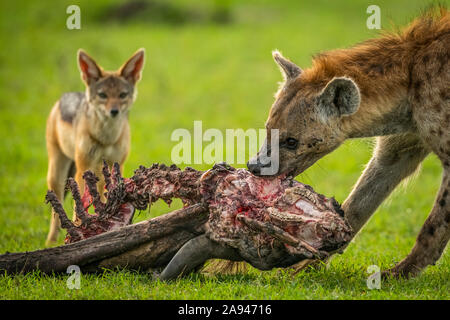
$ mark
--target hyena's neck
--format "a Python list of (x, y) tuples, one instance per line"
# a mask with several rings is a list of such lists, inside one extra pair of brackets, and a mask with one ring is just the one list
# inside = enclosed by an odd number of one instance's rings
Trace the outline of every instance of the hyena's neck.
[(368, 137), (395, 134), (411, 130), (411, 110), (407, 98), (409, 82), (409, 67), (414, 55), (405, 43), (399, 39), (393, 37), (372, 40), (350, 49), (332, 51), (318, 56), (313, 62), (312, 68), (304, 71), (305, 80), (315, 83), (320, 87), (324, 87), (327, 83), (335, 77), (346, 77), (352, 79), (357, 85), (360, 91), (361, 101), (358, 111), (350, 116), (342, 117), (340, 125), (342, 132), (347, 138)]
[[(318, 56), (314, 61), (309, 77), (323, 86), (334, 77), (348, 77), (354, 80), (360, 89), (361, 101), (359, 109), (355, 114), (343, 118), (340, 124), (344, 135), (350, 137), (365, 137), (396, 134), (416, 130), (412, 117), (412, 108), (409, 104), (417, 100), (416, 94), (420, 87), (432, 86), (436, 76), (443, 77), (433, 72), (432, 60), (439, 64), (444, 65), (448, 60), (448, 55), (440, 49), (435, 49), (435, 53), (431, 48), (445, 48), (445, 42), (439, 45), (436, 43), (447, 41), (450, 23), (449, 14), (444, 8), (438, 12), (431, 11), (423, 16), (418, 18), (402, 31), (398, 33), (385, 34), (383, 37), (369, 40), (352, 48), (343, 50), (337, 50)], [(426, 50), (429, 55), (423, 55)], [(424, 79), (418, 80), (418, 75)]]
[(353, 115), (342, 118), (340, 124), (342, 132), (347, 139), (356, 138), (384, 136), (415, 131), (415, 127), (413, 122), (411, 105), (408, 101), (405, 93), (404, 95), (390, 99), (374, 99), (375, 101), (366, 100), (361, 102), (359, 110)]

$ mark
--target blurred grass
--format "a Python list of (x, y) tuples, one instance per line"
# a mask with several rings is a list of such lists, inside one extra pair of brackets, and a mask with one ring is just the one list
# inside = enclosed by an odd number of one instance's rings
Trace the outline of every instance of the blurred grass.
[[(203, 130), (210, 128), (262, 128), (281, 76), (271, 57), (271, 51), (276, 48), (301, 66), (308, 67), (312, 55), (323, 50), (348, 46), (373, 36), (378, 32), (366, 28), (366, 7), (372, 3), (365, 1), (238, 1), (212, 2), (179, 0), (167, 2), (179, 9), (208, 15), (218, 7), (227, 11), (231, 19), (226, 23), (216, 23), (207, 19), (187, 20), (180, 24), (166, 23), (162, 20), (131, 19), (125, 24), (103, 19), (104, 13), (112, 3), (118, 5), (124, 1), (25, 1), (0, 1), (0, 40), (4, 48), (0, 52), (0, 212), (0, 252), (34, 250), (44, 247), (51, 212), (43, 201), (46, 190), (46, 175), (45, 122), (49, 111), (62, 92), (83, 90), (76, 64), (76, 50), (81, 47), (88, 51), (105, 69), (115, 69), (139, 47), (147, 48), (147, 59), (137, 99), (130, 115), (132, 131), (132, 150), (125, 167), (125, 175), (130, 176), (135, 168), (155, 162), (170, 163), (171, 148), (177, 143), (169, 141), (172, 131), (177, 128), (193, 129), (193, 120), (203, 120)], [(424, 162), (421, 174), (406, 187), (399, 188), (380, 208), (343, 255), (335, 257), (326, 269), (302, 273), (293, 276), (284, 271), (261, 272), (251, 269), (249, 273), (208, 278), (198, 274), (170, 284), (154, 283), (149, 276), (125, 271), (83, 276), (81, 290), (67, 290), (64, 276), (49, 277), (36, 273), (14, 277), (0, 276), (0, 299), (73, 299), (131, 299), (135, 298), (168, 299), (180, 298), (197, 299), (340, 299), (345, 298), (368, 299), (448, 299), (450, 286), (450, 257), (446, 253), (435, 266), (430, 267), (417, 279), (382, 282), (382, 290), (368, 290), (365, 283), (367, 266), (374, 264), (386, 269), (407, 255), (412, 247), (419, 230), (431, 208), (440, 182), (441, 168), (435, 156), (431, 156)], [(317, 191), (344, 200), (370, 156), (372, 141), (368, 139), (349, 141), (296, 179), (312, 185)], [(409, 1), (377, 1), (381, 9), (383, 28), (390, 28), (391, 22), (402, 26), (418, 13), (425, 3), (419, 0)], [(81, 8), (82, 30), (66, 30), (66, 6), (77, 3)], [(157, 204), (151, 211), (152, 217), (170, 210), (163, 204)], [(149, 219), (149, 214), (143, 212), (135, 220)], [(198, 169), (207, 169), (208, 165), (193, 165)], [(65, 206), (70, 210), (71, 204), (69, 199)]]

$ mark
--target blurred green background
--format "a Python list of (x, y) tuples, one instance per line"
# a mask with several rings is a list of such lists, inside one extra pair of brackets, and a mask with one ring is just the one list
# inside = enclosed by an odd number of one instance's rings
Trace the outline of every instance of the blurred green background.
[[(366, 29), (367, 7), (376, 3), (381, 9), (382, 29), (389, 30), (407, 23), (429, 4), (419, 0), (377, 1), (255, 1), (150, 0), (146, 1), (33, 1), (0, 1), (0, 136), (0, 253), (38, 249), (44, 246), (50, 218), (50, 208), (45, 204), (47, 157), (45, 145), (46, 118), (52, 106), (63, 92), (84, 90), (76, 63), (76, 49), (83, 48), (106, 69), (115, 70), (138, 48), (145, 47), (147, 56), (142, 80), (138, 86), (138, 98), (130, 114), (132, 133), (131, 153), (125, 167), (125, 176), (130, 176), (138, 166), (159, 162), (169, 164), (172, 147), (177, 143), (170, 141), (171, 132), (177, 128), (193, 129), (193, 120), (203, 120), (203, 129), (263, 128), (275, 92), (282, 78), (270, 52), (276, 48), (302, 67), (308, 67), (313, 54), (329, 49), (347, 47), (376, 35), (379, 31)], [(66, 288), (64, 276), (49, 277), (36, 273), (19, 277), (0, 276), (0, 298), (151, 298), (252, 299), (345, 298), (450, 298), (450, 257), (445, 253), (436, 266), (430, 267), (417, 279), (384, 281), (381, 290), (368, 290), (366, 286), (367, 266), (374, 264), (386, 269), (406, 256), (431, 208), (440, 182), (441, 168), (435, 156), (430, 156), (424, 163), (422, 173), (407, 186), (399, 188), (381, 207), (344, 254), (334, 258), (326, 269), (301, 272), (294, 276), (285, 271), (260, 272), (252, 269), (244, 274), (210, 277), (195, 275), (171, 284), (153, 283), (147, 275), (123, 271), (83, 277), (82, 289), (71, 291)], [(372, 139), (350, 141), (296, 178), (313, 186), (318, 192), (335, 197), (342, 203), (371, 155)], [(67, 30), (66, 7), (75, 3), (81, 7), (81, 30)], [(157, 204), (151, 211), (152, 216), (168, 212), (166, 204)], [(146, 211), (137, 216), (136, 221), (151, 218)], [(71, 210), (71, 199), (66, 199), (66, 209)], [(207, 165), (192, 165), (198, 169), (207, 169)], [(181, 205), (176, 201), (171, 208)]]

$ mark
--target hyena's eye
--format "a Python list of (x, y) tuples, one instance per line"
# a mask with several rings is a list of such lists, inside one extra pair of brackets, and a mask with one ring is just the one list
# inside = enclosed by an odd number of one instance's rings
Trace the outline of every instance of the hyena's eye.
[(119, 96), (121, 99), (125, 99), (127, 97), (128, 93), (126, 92), (121, 92)]
[(106, 99), (107, 98), (107, 94), (106, 94), (103, 92), (99, 92), (98, 95), (101, 99)]
[(297, 148), (298, 142), (298, 140), (294, 138), (287, 138), (285, 141), (285, 146), (289, 149), (293, 150)]

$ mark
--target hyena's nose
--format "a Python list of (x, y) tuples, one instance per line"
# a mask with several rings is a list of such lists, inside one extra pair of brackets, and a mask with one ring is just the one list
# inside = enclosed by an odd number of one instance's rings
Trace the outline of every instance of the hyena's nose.
[(114, 117), (118, 115), (119, 111), (118, 109), (111, 109), (111, 111), (110, 112), (112, 117)]
[(247, 166), (250, 172), (255, 175), (259, 175), (261, 173), (261, 169), (259, 164), (257, 163), (252, 163), (249, 161), (248, 163), (247, 161)]

